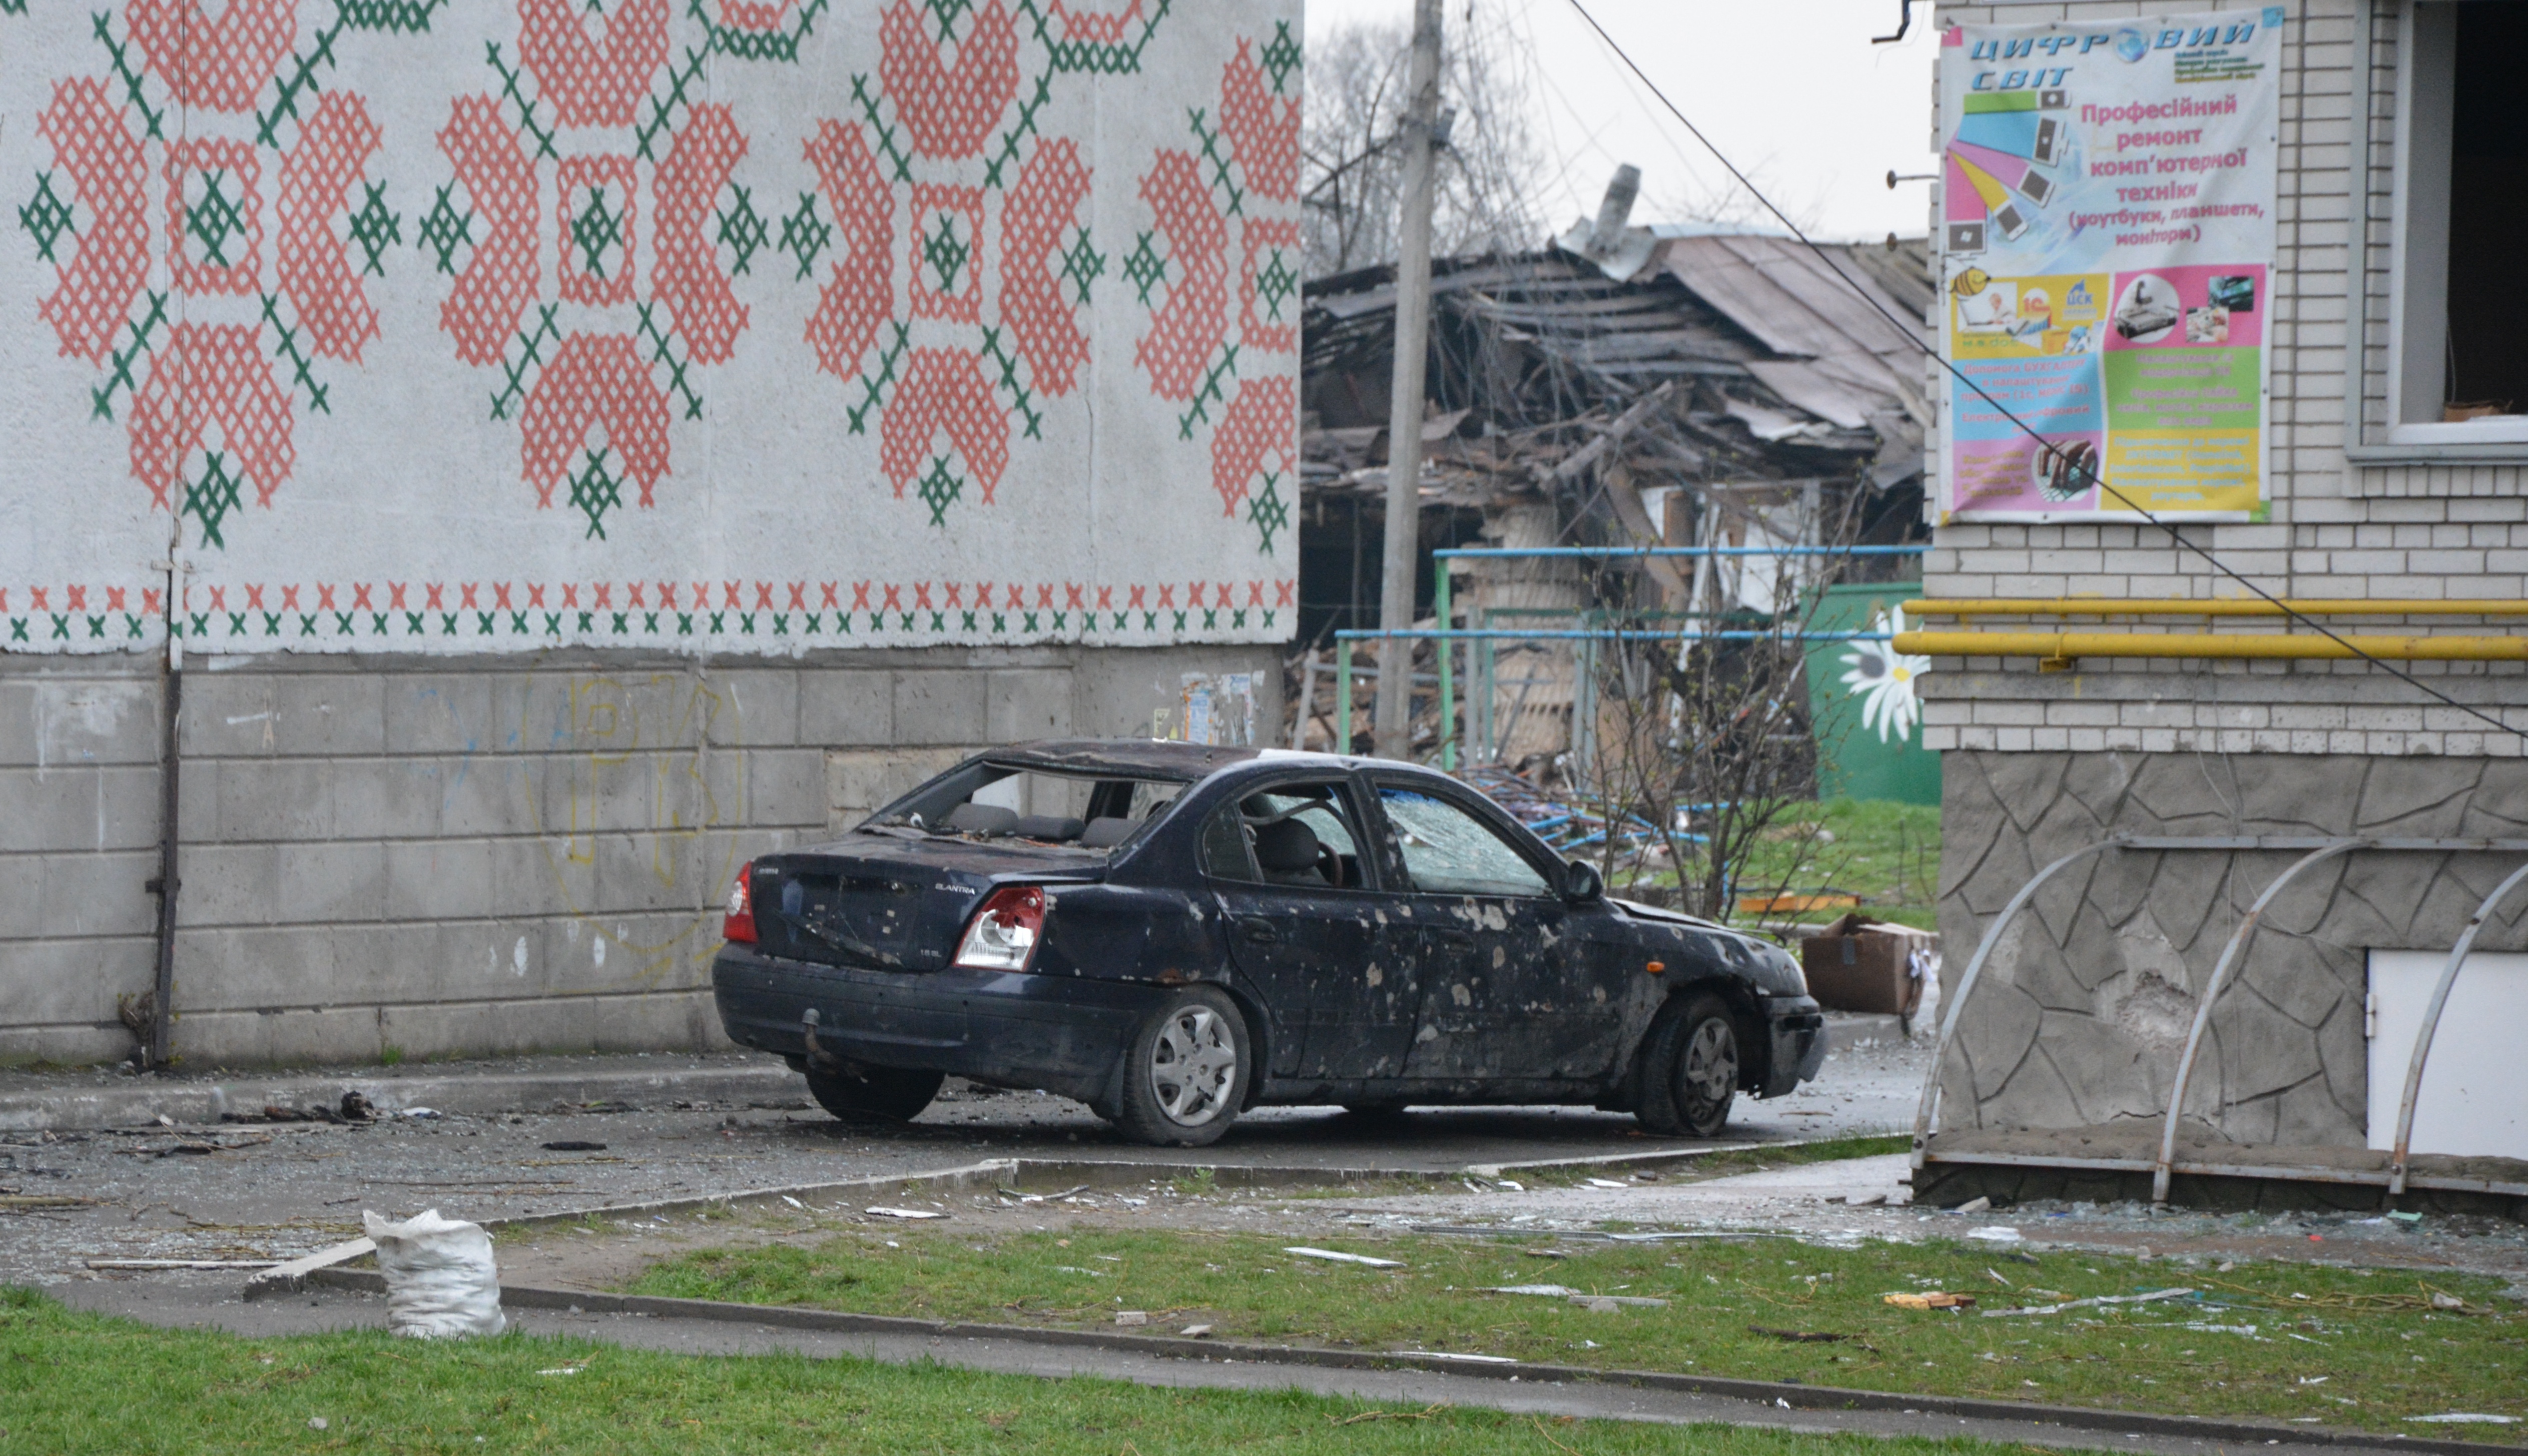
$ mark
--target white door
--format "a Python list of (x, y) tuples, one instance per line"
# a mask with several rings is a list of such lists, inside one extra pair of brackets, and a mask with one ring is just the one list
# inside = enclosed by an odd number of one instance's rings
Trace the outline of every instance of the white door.
[[(2528, 1158), (2528, 1059), (2519, 1054), (2520, 1033), (2528, 1027), (2528, 954), (2472, 954), (2458, 976), (2440, 1019), (2416, 1106), (2412, 1153)], [(2375, 1150), (2392, 1150), (2411, 1052), (2448, 953), (2373, 951), (2367, 960), (2372, 1015), (2368, 1062), (2368, 1145)]]

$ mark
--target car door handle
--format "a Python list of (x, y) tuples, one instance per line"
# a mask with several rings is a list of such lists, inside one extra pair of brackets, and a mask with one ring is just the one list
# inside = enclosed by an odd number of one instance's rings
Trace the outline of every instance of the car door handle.
[(1279, 943), (1281, 935), (1271, 921), (1260, 918), (1246, 918), (1238, 922), (1242, 939), (1254, 944), (1266, 945)]
[(1472, 949), (1475, 937), (1469, 932), (1451, 929), (1436, 928), (1428, 932), (1436, 944), (1453, 949)]

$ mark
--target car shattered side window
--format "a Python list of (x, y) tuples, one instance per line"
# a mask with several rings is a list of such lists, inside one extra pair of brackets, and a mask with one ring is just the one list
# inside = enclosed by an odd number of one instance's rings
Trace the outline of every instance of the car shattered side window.
[(1544, 896), (1551, 892), (1545, 879), (1523, 857), (1492, 829), (1461, 808), (1441, 799), (1400, 787), (1384, 786), (1380, 800), (1415, 889), (1426, 893), (1482, 895)]
[(1203, 871), (1213, 879), (1239, 882), (1253, 882), (1259, 878), (1253, 859), (1247, 832), (1241, 822), (1238, 805), (1230, 802), (1211, 816), (1202, 840)]

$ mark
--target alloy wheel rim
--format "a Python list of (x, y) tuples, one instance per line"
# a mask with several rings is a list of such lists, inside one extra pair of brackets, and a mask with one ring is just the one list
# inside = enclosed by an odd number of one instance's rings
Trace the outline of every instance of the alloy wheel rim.
[(1153, 1041), (1149, 1061), (1150, 1083), (1159, 1107), (1174, 1124), (1190, 1127), (1203, 1125), (1217, 1118), (1227, 1107), (1238, 1068), (1235, 1040), (1225, 1021), (1209, 1007), (1187, 1007), (1171, 1017)]
[(1724, 1023), (1714, 1017), (1699, 1026), (1689, 1044), (1683, 1069), (1683, 1081), (1696, 1092), (1707, 1105), (1718, 1104), (1734, 1090), (1737, 1073), (1737, 1061), (1732, 1037)]

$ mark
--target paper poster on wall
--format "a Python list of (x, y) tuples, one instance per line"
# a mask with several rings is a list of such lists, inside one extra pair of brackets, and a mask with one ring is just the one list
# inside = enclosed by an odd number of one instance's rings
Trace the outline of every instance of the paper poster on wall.
[(143, 650), (172, 628), (190, 651), (530, 652), (577, 646), (770, 655), (841, 647), (1285, 641), (1296, 606), (1300, 56), (1299, 0), (0, 0), (0, 652)]
[(2262, 513), (2270, 362), (2267, 344), (2274, 250), (2281, 8), (2080, 24), (1954, 26), (1943, 33), (1939, 69), (1944, 158), (1940, 185), (1943, 355), (1955, 368), (1943, 423), (1941, 520), (2040, 521), (2151, 514), (2236, 521)]

